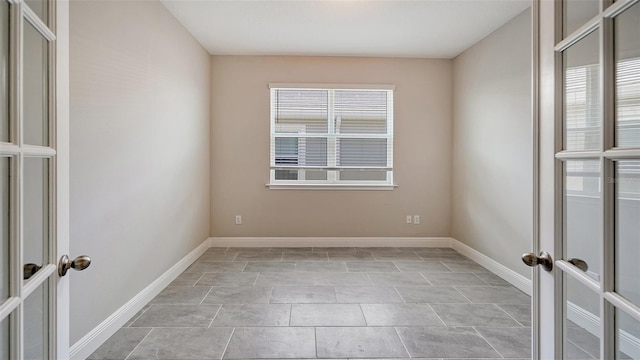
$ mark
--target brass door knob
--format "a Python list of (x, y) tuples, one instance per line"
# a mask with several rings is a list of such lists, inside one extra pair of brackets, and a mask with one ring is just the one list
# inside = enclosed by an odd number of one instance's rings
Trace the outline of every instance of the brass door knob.
[(91, 257), (84, 255), (76, 257), (74, 260), (70, 260), (67, 255), (63, 255), (60, 260), (58, 267), (58, 272), (60, 277), (65, 276), (69, 269), (72, 268), (75, 270), (80, 271), (85, 269), (90, 266), (91, 262)]
[(540, 252), (539, 257), (532, 253), (526, 253), (522, 255), (522, 261), (527, 265), (531, 267), (538, 266), (536, 265), (541, 265), (545, 271), (550, 272), (553, 267), (553, 261), (551, 255), (547, 252)]

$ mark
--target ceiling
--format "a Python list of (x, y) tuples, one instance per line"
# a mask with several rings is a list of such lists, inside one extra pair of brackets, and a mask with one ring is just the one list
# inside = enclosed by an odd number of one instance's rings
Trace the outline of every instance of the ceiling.
[(507, 22), (530, 6), (530, 0), (303, 0), (261, 0), (257, 1), (235, 0), (161, 0), (167, 9), (179, 20), (212, 55), (290, 55), (313, 56), (363, 56), (433, 58), (453, 58)]

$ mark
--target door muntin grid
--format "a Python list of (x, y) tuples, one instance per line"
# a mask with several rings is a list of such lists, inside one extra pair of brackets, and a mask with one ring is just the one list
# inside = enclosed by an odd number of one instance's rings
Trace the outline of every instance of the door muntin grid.
[[(634, 27), (617, 25), (617, 19), (635, 18), (634, 11), (640, 11), (640, 3), (636, 0), (620, 0), (616, 2), (600, 2), (598, 14), (584, 17), (583, 24), (567, 24), (568, 12), (575, 11), (581, 2), (567, 0), (563, 1), (564, 37), (556, 46), (563, 74), (557, 81), (562, 82), (562, 136), (563, 150), (556, 154), (557, 161), (562, 162), (562, 182), (563, 206), (561, 214), (562, 234), (561, 255), (556, 257), (556, 265), (562, 275), (555, 278), (561, 285), (563, 301), (556, 302), (558, 313), (565, 315), (556, 319), (556, 331), (564, 336), (555, 343), (567, 358), (576, 355), (569, 335), (576, 333), (575, 313), (581, 314), (582, 324), (576, 325), (593, 339), (599, 339), (598, 347), (592, 346), (591, 352), (597, 351), (600, 358), (619, 358), (640, 356), (629, 352), (630, 337), (629, 324), (640, 324), (640, 307), (636, 299), (638, 291), (632, 284), (638, 284), (636, 275), (629, 275), (640, 256), (640, 232), (634, 233), (633, 224), (640, 222), (640, 180), (635, 173), (636, 164), (640, 164), (640, 145), (635, 142), (635, 108), (640, 109), (640, 96), (635, 104), (635, 71), (632, 66), (640, 54), (637, 42), (632, 47), (627, 40), (622, 57), (620, 33)], [(584, 61), (569, 58), (565, 53), (572, 48), (577, 49), (581, 42), (594, 42), (596, 38), (599, 55), (594, 63), (592, 54), (586, 56)], [(578, 282), (586, 298), (596, 299), (599, 306), (595, 309), (593, 300), (590, 306), (580, 307), (568, 295)], [(581, 243), (580, 236), (573, 235), (580, 221), (600, 234), (583, 235), (583, 239), (592, 238), (590, 245)], [(586, 272), (569, 262), (575, 254), (592, 259), (590, 269)], [(576, 126), (575, 113), (581, 116), (584, 127)], [(585, 12), (593, 11), (593, 2), (587, 0)], [(624, 261), (625, 257), (634, 255), (635, 250), (636, 262)], [(636, 210), (639, 217), (635, 222), (625, 219), (634, 216)], [(571, 199), (570, 195), (583, 197), (578, 200)], [(586, 179), (591, 177), (590, 192)], [(582, 208), (570, 203), (578, 201)], [(590, 132), (593, 136), (584, 135)]]
[[(55, 126), (55, 43), (54, 26), (55, 0), (40, 1), (36, 13), (26, 2), (1, 0), (1, 6), (8, 10), (8, 16), (0, 17), (4, 21), (0, 26), (10, 31), (2, 31), (8, 38), (9, 51), (6, 59), (9, 65), (1, 69), (6, 76), (6, 86), (0, 87), (0, 95), (9, 122), (2, 123), (3, 135), (0, 141), (0, 157), (3, 161), (2, 171), (3, 185), (2, 196), (3, 232), (8, 239), (2, 247), (8, 254), (2, 264), (7, 280), (3, 285), (7, 293), (0, 301), (0, 357), (14, 359), (31, 358), (54, 359), (56, 353), (55, 320), (57, 275), (55, 261), (55, 171), (56, 157), (54, 132)], [(24, 280), (23, 265), (32, 260), (39, 270), (28, 279)], [(32, 331), (35, 325), (42, 333), (37, 337), (27, 336), (26, 331)], [(35, 49), (39, 56), (30, 57), (29, 49)], [(31, 238), (31, 245), (25, 246), (26, 236)], [(41, 78), (37, 78), (30, 69), (38, 73)], [(29, 163), (36, 165), (27, 169)]]

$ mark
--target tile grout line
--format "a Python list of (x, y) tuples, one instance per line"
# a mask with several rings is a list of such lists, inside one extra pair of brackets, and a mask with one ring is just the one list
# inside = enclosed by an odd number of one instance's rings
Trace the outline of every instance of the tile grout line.
[(471, 327), (479, 337), (483, 339), (499, 356), (504, 359), (505, 357), (486, 339), (476, 328), (476, 326), (471, 326)]
[(131, 351), (125, 358), (125, 360), (129, 359), (129, 358), (142, 343), (149, 335), (153, 332), (154, 328), (151, 328), (151, 329), (145, 336)]
[(213, 323), (213, 322), (217, 316), (220, 312), (222, 308), (222, 306), (225, 304), (220, 304), (220, 305), (215, 314), (212, 318), (207, 328), (211, 328), (211, 327)]
[(275, 286), (271, 286), (271, 288), (268, 299), (267, 300), (267, 304), (271, 304), (271, 300), (273, 296), (273, 293), (275, 289)]
[(398, 328), (394, 326), (393, 328), (397, 336), (404, 348), (406, 353), (409, 357), (409, 358), (413, 358), (413, 357), (409, 351), (402, 338), (399, 333)]
[(486, 284), (488, 285), (486, 286), (493, 286), (493, 285), (488, 283), (487, 281), (483, 279), (478, 276), (477, 275), (477, 274), (472, 272), (471, 274), (477, 278), (479, 279)]
[(398, 296), (400, 297), (404, 304), (408, 304), (404, 297), (400, 294), (396, 286), (392, 286), (392, 287)]
[(199, 304), (202, 305), (203, 305), (203, 303), (206, 298), (212, 291), (215, 286), (211, 286), (209, 291), (205, 295)]
[(421, 278), (425, 279), (430, 286), (434, 286), (434, 284), (429, 281), (429, 279), (421, 272), (417, 272), (423, 277)]
[(192, 287), (196, 287), (197, 283), (205, 276), (206, 272), (203, 272), (202, 274), (195, 282), (192, 286)]
[(369, 327), (368, 322), (366, 318), (366, 314), (365, 316), (364, 311), (362, 307), (362, 305), (364, 304), (360, 303), (358, 304), (361, 311), (361, 313), (365, 322), (365, 326), (368, 327)]
[(397, 267), (396, 261), (398, 260), (394, 260), (393, 262), (392, 260), (392, 263), (394, 266), (398, 271), (398, 272), (402, 273), (402, 272), (398, 266)]
[(365, 274), (370, 282), (371, 286), (370, 284), (371, 287), (376, 287), (371, 278), (372, 277), (370, 277), (368, 272), (365, 272)]
[(236, 328), (235, 326), (232, 330), (232, 331), (225, 347), (223, 350), (221, 357), (221, 359), (223, 359), (225, 354), (228, 349), (228, 347), (233, 336), (235, 332)]
[(448, 325), (447, 325), (441, 317), (433, 307), (431, 303), (426, 303), (426, 306), (427, 304), (442, 323), (444, 326), (448, 328), (450, 326)]
[[(476, 304), (475, 303), (460, 291), (457, 287), (458, 286), (450, 286), (460, 294), (472, 304)], [(482, 304), (484, 303), (480, 303), (478, 304)], [(493, 304), (495, 303), (491, 303), (489, 304)]]
[(317, 327), (314, 327), (314, 343), (315, 353), (315, 357), (318, 358), (318, 350), (317, 331)]
[(453, 270), (442, 261), (437, 261), (444, 266), (448, 269), (449, 269), (450, 272), (454, 272)]
[[(521, 325), (521, 327), (528, 327), (526, 326), (516, 319), (499, 305), (500, 304), (493, 303), (493, 305), (500, 309), (503, 312), (509, 317), (514, 320), (517, 324)], [(531, 327), (530, 325), (529, 327)]]
[[(153, 306), (155, 305), (153, 304), (146, 304), (149, 305), (146, 309), (144, 308), (140, 310), (140, 314), (136, 317), (133, 319), (131, 319), (127, 322), (129, 325), (125, 327), (130, 328), (131, 328), (131, 325), (141, 317), (142, 317), (147, 310)], [(124, 328), (124, 325), (123, 327), (120, 328)]]

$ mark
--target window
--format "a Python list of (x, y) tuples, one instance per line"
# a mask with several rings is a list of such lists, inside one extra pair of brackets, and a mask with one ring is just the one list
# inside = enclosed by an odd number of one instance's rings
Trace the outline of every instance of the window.
[(388, 86), (336, 88), (300, 87), (270, 84), (271, 111), (270, 187), (288, 186), (347, 187), (393, 187), (393, 88)]

